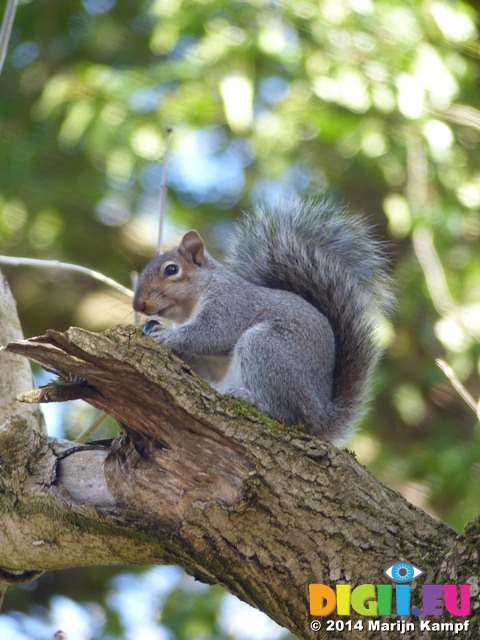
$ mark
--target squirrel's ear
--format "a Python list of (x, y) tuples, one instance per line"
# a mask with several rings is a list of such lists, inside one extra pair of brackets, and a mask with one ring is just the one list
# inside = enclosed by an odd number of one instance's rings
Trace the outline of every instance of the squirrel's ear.
[(195, 264), (199, 264), (203, 261), (204, 255), (204, 244), (203, 240), (197, 231), (191, 230), (184, 235), (181, 241), (178, 249), (179, 249), (180, 254), (187, 258), (192, 260)]

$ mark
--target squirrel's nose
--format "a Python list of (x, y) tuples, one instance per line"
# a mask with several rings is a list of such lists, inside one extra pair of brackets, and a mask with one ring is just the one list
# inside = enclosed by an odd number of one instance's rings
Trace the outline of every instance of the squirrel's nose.
[(141, 313), (145, 312), (146, 308), (146, 302), (144, 299), (135, 297), (132, 305), (134, 310)]

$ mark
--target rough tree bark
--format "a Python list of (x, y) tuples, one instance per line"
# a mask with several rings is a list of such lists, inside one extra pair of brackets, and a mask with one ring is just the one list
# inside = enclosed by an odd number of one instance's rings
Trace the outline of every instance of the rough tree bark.
[[(220, 584), (302, 638), (344, 637), (340, 634), (310, 630), (308, 584), (375, 584), (387, 581), (382, 572), (390, 564), (404, 560), (426, 571), (418, 583), (470, 583), (472, 599), (470, 628), (462, 638), (477, 638), (479, 553), (479, 524), (471, 521), (461, 535), (415, 507), (377, 480), (349, 454), (319, 439), (270, 421), (244, 403), (218, 395), (166, 348), (131, 326), (119, 326), (100, 334), (74, 328), (23, 341), (18, 339), (18, 332), (0, 338), (13, 338), (2, 355), (1, 378), (17, 381), (15, 388), (0, 392), (8, 395), (31, 387), (13, 354), (23, 355), (58, 371), (61, 379), (43, 389), (24, 394), (22, 399), (30, 403), (80, 398), (116, 417), (125, 434), (112, 443), (83, 445), (48, 437), (32, 404), (3, 404), (0, 432), (0, 567), (12, 573), (94, 564), (177, 564), (202, 581)], [(381, 632), (349, 631), (348, 638), (403, 637), (399, 631)], [(418, 628), (408, 638), (430, 637)], [(434, 634), (438, 638), (454, 637), (447, 631)], [(9, 297), (5, 286), (0, 293)]]

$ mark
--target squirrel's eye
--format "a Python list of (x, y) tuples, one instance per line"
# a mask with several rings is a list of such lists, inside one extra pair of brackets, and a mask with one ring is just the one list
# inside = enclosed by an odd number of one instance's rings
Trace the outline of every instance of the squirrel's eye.
[(167, 276), (169, 276), (177, 274), (179, 270), (178, 266), (174, 264), (170, 264), (165, 267), (164, 274)]

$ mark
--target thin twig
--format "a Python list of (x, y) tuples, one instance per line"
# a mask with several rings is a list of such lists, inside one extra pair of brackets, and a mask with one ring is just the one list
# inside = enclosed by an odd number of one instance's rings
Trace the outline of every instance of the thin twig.
[(417, 228), (413, 235), (413, 244), (416, 255), (424, 272), (428, 289), (433, 303), (438, 312), (443, 316), (447, 314), (453, 308), (453, 301), (448, 286), (444, 270), (437, 252), (436, 252), (433, 241), (433, 235), (430, 229), (424, 228)]
[[(130, 274), (132, 286), (133, 291), (135, 292), (137, 288), (138, 279), (139, 275), (137, 271), (132, 271)], [(136, 326), (140, 326), (141, 322), (140, 315), (140, 313), (135, 310), (134, 313), (134, 325)]]
[(17, 0), (8, 0), (4, 16), (0, 33), (0, 73), (1, 73), (6, 55), (11, 32), (15, 16), (17, 4)]
[(96, 418), (94, 422), (77, 436), (74, 441), (78, 443), (83, 443), (87, 441), (91, 435), (93, 435), (108, 417), (109, 416), (105, 412), (101, 412), (99, 416)]
[(465, 388), (458, 379), (455, 373), (451, 367), (441, 359), (436, 359), (435, 362), (441, 369), (450, 381), (452, 385), (467, 404), (478, 416), (479, 410), (479, 406), (474, 399)]
[(0, 264), (4, 264), (16, 266), (29, 266), (54, 269), (63, 269), (82, 273), (90, 276), (119, 291), (128, 297), (133, 298), (133, 292), (112, 279), (107, 277), (100, 273), (82, 266), (62, 262), (55, 260), (43, 260), (20, 257), (0, 256)]
[(428, 200), (428, 158), (424, 140), (416, 129), (409, 129), (406, 134), (407, 150), (407, 196), (410, 205), (416, 209), (425, 207)]
[(160, 255), (163, 242), (163, 232), (165, 213), (167, 194), (168, 190), (167, 183), (168, 170), (169, 150), (170, 138), (172, 131), (171, 127), (167, 129), (165, 157), (164, 162), (162, 184), (160, 188), (159, 222), (158, 241), (156, 251), (156, 255)]
[(480, 111), (473, 107), (461, 104), (454, 104), (447, 108), (441, 108), (429, 103), (426, 107), (433, 113), (445, 119), (462, 125), (476, 129), (478, 132), (480, 129)]

